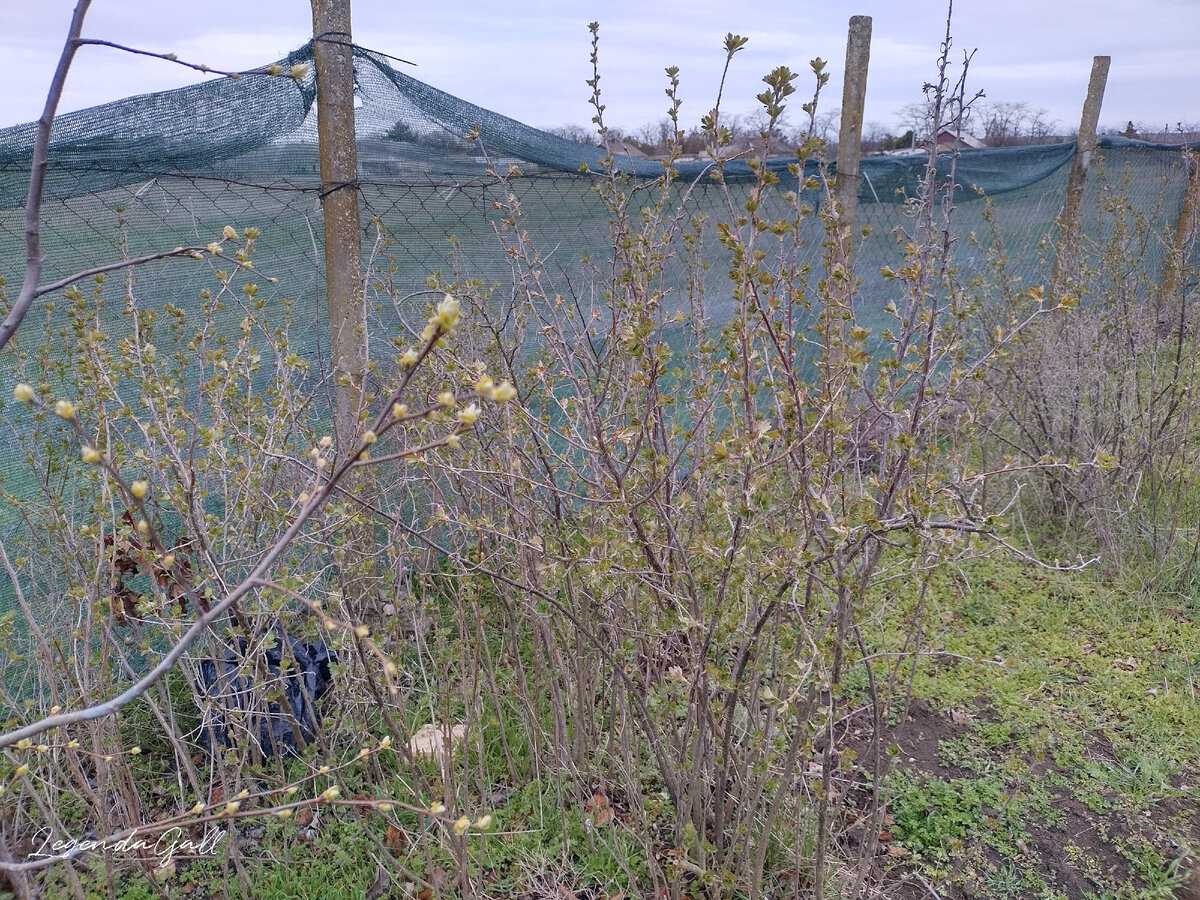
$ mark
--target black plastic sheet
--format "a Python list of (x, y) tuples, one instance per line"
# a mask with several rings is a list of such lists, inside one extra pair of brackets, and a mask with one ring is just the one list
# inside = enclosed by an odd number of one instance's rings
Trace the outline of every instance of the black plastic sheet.
[[(227, 651), (219, 673), (217, 660), (205, 659), (199, 665), (200, 684), (211, 704), (206, 704), (202, 721), (202, 735), (205, 746), (211, 750), (214, 745), (228, 747), (240, 742), (239, 735), (255, 735), (263, 754), (273, 755), (275, 751), (292, 753), (300, 751), (296, 733), (303, 744), (311, 743), (316, 733), (315, 705), (328, 690), (333, 680), (331, 665), (336, 662), (336, 655), (322, 642), (308, 642), (282, 638), (263, 653), (268, 676), (265, 683), (256, 683), (251, 676), (262, 669), (246, 658), (246, 641), (240, 640), (239, 652)], [(264, 702), (265, 693), (272, 688), (286, 699), (286, 710), (279, 701)], [(284, 645), (290, 648), (285, 672), (282, 665)], [(246, 668), (251, 674), (238, 674)], [(229, 721), (236, 721), (236, 727), (230, 727)]]

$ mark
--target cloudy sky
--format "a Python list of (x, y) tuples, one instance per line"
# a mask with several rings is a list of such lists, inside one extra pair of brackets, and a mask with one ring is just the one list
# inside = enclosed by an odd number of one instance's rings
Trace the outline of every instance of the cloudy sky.
[[(447, 92), (536, 126), (588, 122), (589, 20), (601, 22), (601, 73), (609, 123), (631, 128), (661, 118), (665, 109), (663, 67), (680, 66), (686, 124), (693, 124), (713, 101), (723, 60), (721, 43), (728, 30), (751, 38), (736, 60), (726, 93), (729, 111), (749, 112), (762, 75), (781, 63), (806, 73), (808, 60), (817, 55), (829, 60), (833, 77), (825, 108), (839, 106), (847, 20), (852, 13), (874, 17), (866, 122), (901, 131), (895, 111), (921, 97), (921, 85), (932, 77), (945, 22), (945, 7), (935, 0), (856, 0), (852, 4), (733, 0), (610, 0), (606, 3), (548, 0), (509, 4), (471, 0), (406, 3), (399, 0), (353, 0), (355, 41), (418, 63), (406, 72)], [(955, 0), (955, 60), (974, 49), (970, 85), (996, 101), (1026, 102), (1044, 109), (1064, 132), (1077, 126), (1093, 55), (1110, 55), (1113, 61), (1100, 124), (1121, 128), (1128, 119), (1157, 129), (1200, 120), (1200, 0)], [(226, 69), (251, 68), (283, 56), (311, 35), (311, 13), (307, 0), (251, 0), (247, 3), (209, 4), (188, 0), (94, 0), (84, 33)], [(32, 120), (39, 114), (73, 7), (72, 0), (0, 0), (0, 126)], [(198, 80), (196, 72), (98, 47), (84, 47), (71, 73), (61, 109), (78, 109), (131, 95), (176, 87)]]

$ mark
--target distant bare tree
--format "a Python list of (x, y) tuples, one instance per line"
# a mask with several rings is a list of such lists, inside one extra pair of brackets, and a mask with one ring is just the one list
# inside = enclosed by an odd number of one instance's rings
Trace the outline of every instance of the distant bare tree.
[[(1027, 102), (983, 101), (966, 104), (961, 124), (963, 132), (979, 135), (990, 146), (1048, 143), (1055, 138), (1054, 130), (1058, 123), (1048, 118), (1048, 110), (1033, 106)], [(895, 115), (905, 128), (911, 129), (918, 142), (924, 140), (930, 135), (931, 125), (930, 107), (927, 101), (921, 100), (907, 104), (896, 111)]]
[(648, 151), (665, 152), (668, 144), (673, 135), (673, 125), (669, 118), (663, 117), (657, 121), (645, 124), (632, 133), (632, 138)]
[(990, 146), (1007, 146), (1023, 144), (1042, 143), (1051, 135), (1055, 122), (1047, 119), (1048, 111), (1043, 108), (1036, 108), (1025, 102), (994, 101), (979, 103), (973, 111), (973, 116), (985, 142)]
[(1058, 124), (1058, 120), (1050, 120), (1046, 118), (1048, 111), (1043, 108), (1039, 108), (1032, 114), (1026, 129), (1029, 142), (1034, 144), (1052, 142), (1057, 137), (1056, 132)]
[(882, 123), (871, 121), (864, 124), (861, 143), (862, 153), (873, 153), (878, 151), (884, 142), (890, 140), (892, 136)]
[(896, 111), (895, 115), (903, 127), (912, 131), (918, 141), (922, 141), (930, 136), (932, 126), (933, 112), (932, 104), (927, 100), (921, 100), (907, 104)]
[(824, 112), (818, 112), (813, 120), (813, 132), (811, 136), (826, 142), (836, 141), (838, 126), (840, 122), (841, 114), (840, 108), (834, 108)]
[(579, 143), (595, 146), (599, 146), (599, 139), (595, 129), (572, 123), (542, 129), (547, 133), (552, 134)]

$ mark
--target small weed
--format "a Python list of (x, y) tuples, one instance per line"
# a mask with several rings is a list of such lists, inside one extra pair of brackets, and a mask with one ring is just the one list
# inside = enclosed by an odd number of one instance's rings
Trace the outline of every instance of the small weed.
[(892, 780), (893, 796), (891, 808), (902, 843), (916, 855), (944, 859), (961, 852), (966, 838), (978, 835), (987, 828), (984, 807), (998, 807), (1002, 802), (1000, 792), (988, 783), (967, 779), (951, 780), (914, 778), (904, 773), (897, 773)]
[(1025, 877), (1019, 868), (1011, 861), (1005, 861), (994, 871), (985, 878), (990, 896), (1000, 900), (1004, 898), (1013, 898), (1022, 897), (1028, 885)]

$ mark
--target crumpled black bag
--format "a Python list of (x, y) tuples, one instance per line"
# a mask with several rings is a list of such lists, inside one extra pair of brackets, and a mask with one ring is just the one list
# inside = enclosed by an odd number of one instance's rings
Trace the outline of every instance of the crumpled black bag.
[[(280, 703), (272, 701), (266, 705), (266, 710), (239, 722), (234, 735), (255, 734), (264, 755), (273, 755), (275, 751), (299, 753), (293, 721), (305, 745), (312, 741), (316, 734), (315, 704), (329, 690), (333, 680), (331, 665), (337, 662), (336, 655), (322, 642), (305, 642), (281, 636), (275, 646), (265, 651), (265, 662), (272, 677), (271, 686), (279, 685), (283, 644), (286, 639), (291, 649), (288, 672), (281, 682), (288, 709), (282, 709)], [(214, 745), (228, 747), (237, 742), (226, 722), (223, 710), (261, 709), (264, 685), (252, 683), (250, 677), (237, 675), (240, 660), (245, 658), (246, 641), (239, 640), (240, 655), (227, 650), (219, 675), (217, 660), (205, 659), (198, 664), (200, 685), (213, 705), (206, 704), (201, 726), (204, 744), (211, 752)]]

